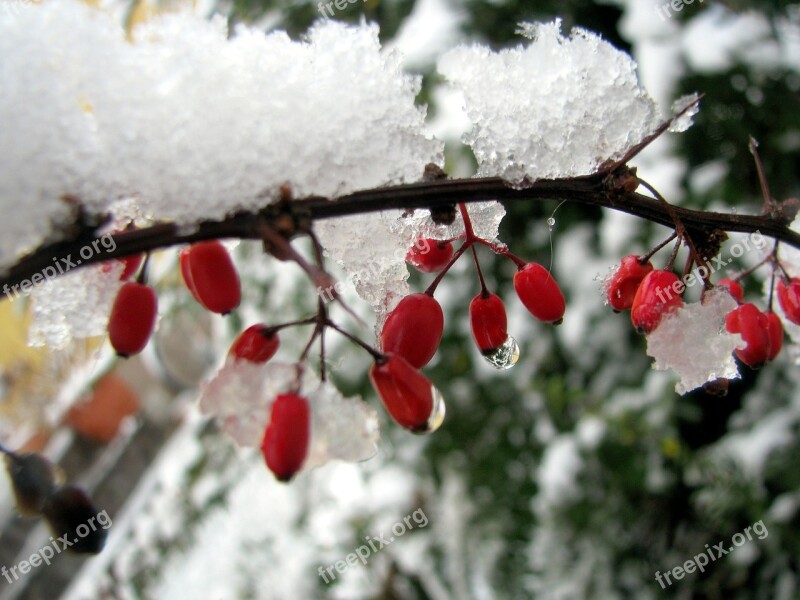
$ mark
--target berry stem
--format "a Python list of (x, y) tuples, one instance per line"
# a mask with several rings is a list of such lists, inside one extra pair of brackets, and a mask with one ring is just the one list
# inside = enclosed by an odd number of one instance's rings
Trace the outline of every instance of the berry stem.
[(768, 262), (772, 261), (776, 263), (783, 272), (783, 267), (780, 263), (776, 261), (774, 256), (772, 253), (760, 261), (755, 265), (749, 268), (735, 276), (732, 280), (738, 282), (745, 277), (751, 274)]
[(639, 264), (643, 265), (647, 263), (656, 253), (662, 249), (678, 236), (677, 231), (673, 231), (671, 235), (651, 249), (651, 250), (644, 254), (638, 257)]
[(436, 276), (424, 293), (430, 296), (433, 296), (438, 285), (453, 265), (469, 247), (471, 247), (474, 242), (472, 242), (465, 240), (463, 244), (456, 250), (452, 258)]
[(516, 256), (503, 244), (495, 244), (481, 238), (476, 238), (475, 242), (489, 247), (494, 253), (504, 256), (513, 261), (518, 268), (519, 269), (523, 268), (527, 263), (526, 261)]
[(375, 360), (377, 362), (381, 363), (387, 360), (387, 355), (377, 350), (362, 340), (344, 330), (331, 320), (326, 318), (324, 325), (331, 328), (349, 340), (362, 348), (370, 354)]
[(770, 195), (768, 183), (758, 150), (758, 141), (750, 135), (748, 147), (750, 152), (753, 157), (760, 185), (761, 188), (763, 201), (762, 206), (762, 214), (771, 214), (774, 207), (774, 204)]
[(770, 291), (768, 301), (768, 308), (767, 312), (773, 312), (773, 298), (775, 286), (775, 269), (773, 269), (771, 274), (770, 285)]
[(146, 285), (147, 283), (149, 268), (150, 256), (151, 256), (150, 252), (147, 252), (142, 266), (140, 270), (139, 274), (136, 280), (138, 284)]
[(666, 265), (665, 266), (665, 270), (671, 271), (674, 267), (674, 263), (681, 245), (681, 241), (682, 241), (680, 237), (678, 237)]
[(327, 320), (327, 315), (324, 302), (321, 298), (318, 298), (318, 312), (317, 317), (319, 320), (320, 331), (319, 336), (320, 358), (320, 381), (325, 382), (327, 378), (327, 370), (325, 356), (325, 323)]
[(464, 223), (465, 233), (465, 242), (472, 244), (476, 239), (472, 225), (470, 216), (469, 216), (466, 204), (462, 203), (459, 203), (458, 207), (462, 217)]
[(471, 250), (476, 268), (478, 275), (481, 287), (481, 297), (486, 299), (489, 295), (484, 279), (478, 258), (476, 250), (475, 245), (471, 245)]

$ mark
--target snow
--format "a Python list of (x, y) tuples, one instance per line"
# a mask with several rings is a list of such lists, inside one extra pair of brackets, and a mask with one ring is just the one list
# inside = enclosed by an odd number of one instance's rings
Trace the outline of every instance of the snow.
[(0, 150), (0, 209), (7, 217), (0, 226), (0, 267), (10, 265), (23, 253), (58, 235), (51, 223), (68, 221), (70, 211), (61, 196), (73, 193), (90, 212), (103, 212), (121, 195), (135, 196), (144, 215), (189, 225), (201, 219), (220, 219), (233, 210), (261, 208), (288, 181), (297, 197), (312, 194), (333, 196), (364, 188), (419, 179), (426, 163), (442, 164), (442, 144), (423, 132), (425, 110), (414, 105), (421, 78), (404, 74), (399, 53), (381, 52), (376, 26), (348, 26), (332, 20), (319, 23), (308, 32), (306, 41), (294, 42), (283, 32), (267, 34), (240, 26), (230, 36), (223, 18), (205, 19), (187, 12), (165, 15), (136, 28), (134, 44), (126, 41), (124, 31), (111, 17), (74, 0), (21, 6), (13, 16), (0, 13), (0, 129), (5, 137)]
[(537, 501), (549, 506), (557, 507), (568, 498), (574, 497), (577, 492), (577, 483), (576, 479), (583, 465), (575, 438), (569, 435), (560, 435), (546, 447), (537, 475), (539, 490)]
[(203, 388), (200, 399), (200, 408), (203, 413), (216, 417), (222, 430), (233, 438), (240, 446), (259, 448), (269, 419), (271, 403), (277, 395), (295, 389), (308, 400), (312, 413), (312, 430), (310, 448), (303, 469), (309, 469), (335, 459), (357, 461), (369, 459), (377, 453), (378, 423), (376, 411), (356, 397), (346, 399), (328, 382), (320, 382), (312, 371), (297, 365), (274, 361), (265, 365), (229, 360)]
[(531, 41), (525, 46), (494, 52), (484, 46), (459, 47), (446, 53), (439, 61), (438, 71), (456, 87), (464, 91), (467, 113), (474, 127), (464, 140), (472, 147), (479, 166), (478, 175), (498, 175), (517, 183), (525, 179), (578, 176), (592, 173), (606, 159), (618, 157), (656, 128), (659, 116), (654, 103), (637, 81), (635, 64), (631, 58), (594, 34), (576, 27), (568, 38), (560, 33), (561, 21), (544, 24), (522, 24), (520, 32)]
[[(692, 93), (677, 99), (672, 105), (672, 113), (677, 116), (671, 123), (668, 129), (671, 132), (677, 133), (686, 131), (693, 123), (693, 118), (699, 111), (699, 100), (700, 96), (696, 93)], [(684, 114), (677, 115), (685, 110)]]
[(786, 67), (796, 69), (800, 63), (796, 61), (792, 65), (792, 58), (796, 58), (797, 44), (789, 42), (797, 33), (797, 25), (782, 21), (782, 27), (777, 30), (780, 42), (772, 38), (772, 26), (765, 15), (754, 12), (734, 13), (719, 4), (713, 4), (687, 24), (683, 37), (683, 50), (691, 70), (703, 73), (712, 73), (728, 69), (738, 62), (743, 62), (761, 70), (771, 70), (783, 63)]
[(647, 354), (655, 359), (653, 368), (657, 370), (672, 369), (680, 378), (675, 387), (676, 393), (683, 394), (708, 382), (720, 378), (738, 378), (739, 374), (732, 354), (735, 348), (745, 345), (740, 335), (728, 333), (725, 329), (725, 316), (738, 305), (725, 289), (714, 289), (706, 294), (702, 302), (690, 303), (667, 315), (655, 330), (647, 336)]

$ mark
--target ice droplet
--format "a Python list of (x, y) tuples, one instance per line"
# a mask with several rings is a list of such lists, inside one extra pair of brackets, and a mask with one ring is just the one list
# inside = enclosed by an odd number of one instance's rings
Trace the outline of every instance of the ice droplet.
[(693, 118), (699, 111), (699, 96), (696, 92), (681, 97), (674, 102), (672, 106), (672, 110), (673, 114), (677, 114), (691, 106), (688, 110), (679, 117), (674, 119), (668, 128), (670, 132), (677, 133), (683, 132), (693, 125)]
[(425, 426), (423, 427), (412, 432), (420, 435), (434, 432), (439, 428), (444, 420), (446, 411), (445, 401), (443, 396), (436, 386), (431, 385), (432, 408), (430, 416)]
[(509, 335), (504, 343), (498, 348), (483, 355), (483, 358), (492, 366), (499, 370), (504, 370), (509, 369), (515, 365), (518, 361), (520, 356), (520, 351), (519, 346), (515, 339)]
[(547, 222), (548, 228), (549, 231), (552, 232), (555, 225), (556, 221), (553, 217), (549, 217), (546, 222)]

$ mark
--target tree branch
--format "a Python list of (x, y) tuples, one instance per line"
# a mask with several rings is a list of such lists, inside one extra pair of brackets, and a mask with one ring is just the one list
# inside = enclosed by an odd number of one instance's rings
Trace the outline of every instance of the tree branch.
[(497, 200), (504, 203), (517, 202), (562, 201), (575, 202), (617, 210), (671, 228), (675, 228), (675, 215), (692, 237), (722, 232), (759, 233), (800, 249), (800, 234), (789, 229), (786, 221), (773, 217), (699, 211), (671, 205), (638, 193), (631, 183), (636, 171), (623, 165), (588, 176), (559, 179), (545, 179), (515, 187), (497, 177), (447, 180), (427, 180), (416, 183), (360, 191), (334, 199), (311, 197), (289, 201), (285, 199), (266, 206), (257, 213), (241, 212), (233, 214), (223, 220), (201, 222), (193, 233), (181, 233), (173, 223), (162, 223), (137, 230), (122, 232), (111, 236), (117, 246), (111, 252), (92, 252), (91, 256), (81, 257), (80, 250), (101, 240), (95, 229), (77, 228), (80, 233), (71, 239), (45, 245), (23, 257), (0, 278), (3, 291), (31, 278), (45, 268), (70, 257), (77, 268), (111, 259), (186, 243), (219, 238), (261, 239), (258, 223), (265, 221), (288, 238), (308, 230), (314, 221), (393, 209), (439, 209), (458, 203)]

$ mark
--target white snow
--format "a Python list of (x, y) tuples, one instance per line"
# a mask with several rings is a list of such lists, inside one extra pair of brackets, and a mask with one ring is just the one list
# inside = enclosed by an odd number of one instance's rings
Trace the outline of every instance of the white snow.
[(672, 369), (680, 378), (675, 387), (677, 393), (683, 394), (717, 378), (738, 378), (739, 374), (732, 354), (734, 350), (744, 344), (740, 335), (728, 333), (725, 329), (725, 316), (738, 305), (725, 289), (715, 289), (708, 293), (702, 302), (690, 303), (667, 315), (655, 330), (647, 336), (647, 354), (655, 359), (653, 368), (657, 370)]
[(446, 53), (439, 61), (439, 72), (464, 93), (467, 113), (474, 127), (464, 140), (471, 146), (479, 164), (478, 175), (498, 175), (515, 182), (550, 177), (566, 177), (592, 173), (605, 159), (618, 157), (658, 126), (658, 114), (654, 103), (637, 81), (635, 62), (595, 34), (576, 28), (569, 37), (562, 36), (560, 19), (548, 24), (522, 24), (521, 33), (531, 41), (526, 45), (494, 53), (485, 46), (459, 47)]
[(224, 217), (231, 210), (262, 207), (283, 183), (289, 183), (297, 196), (316, 194), (332, 196), (363, 188), (419, 179), (427, 162), (442, 164), (442, 144), (424, 133), (424, 110), (414, 105), (421, 79), (403, 73), (399, 53), (381, 52), (376, 26), (350, 26), (331, 20), (318, 24), (307, 33), (307, 42), (294, 42), (283, 32), (267, 34), (241, 26), (229, 37), (224, 18), (207, 20), (186, 11), (163, 16), (136, 28), (134, 43), (127, 42), (122, 27), (108, 15), (74, 0), (21, 6), (13, 16), (0, 13), (0, 128), (0, 209), (6, 217), (0, 225), (0, 268), (57, 234), (51, 223), (66, 221), (70, 211), (61, 196), (73, 193), (92, 212), (103, 212), (122, 194), (136, 197), (144, 214), (185, 224)]
[(240, 361), (229, 361), (203, 388), (200, 399), (200, 408), (203, 413), (216, 417), (222, 429), (242, 447), (259, 447), (268, 422), (272, 403), (277, 395), (295, 389), (308, 400), (312, 413), (312, 433), (309, 451), (303, 469), (313, 468), (333, 459), (356, 461), (368, 459), (376, 454), (379, 434), (377, 412), (361, 401), (360, 397), (345, 398), (328, 382), (321, 382), (308, 367), (300, 370), (297, 365), (274, 361), (264, 365)]

